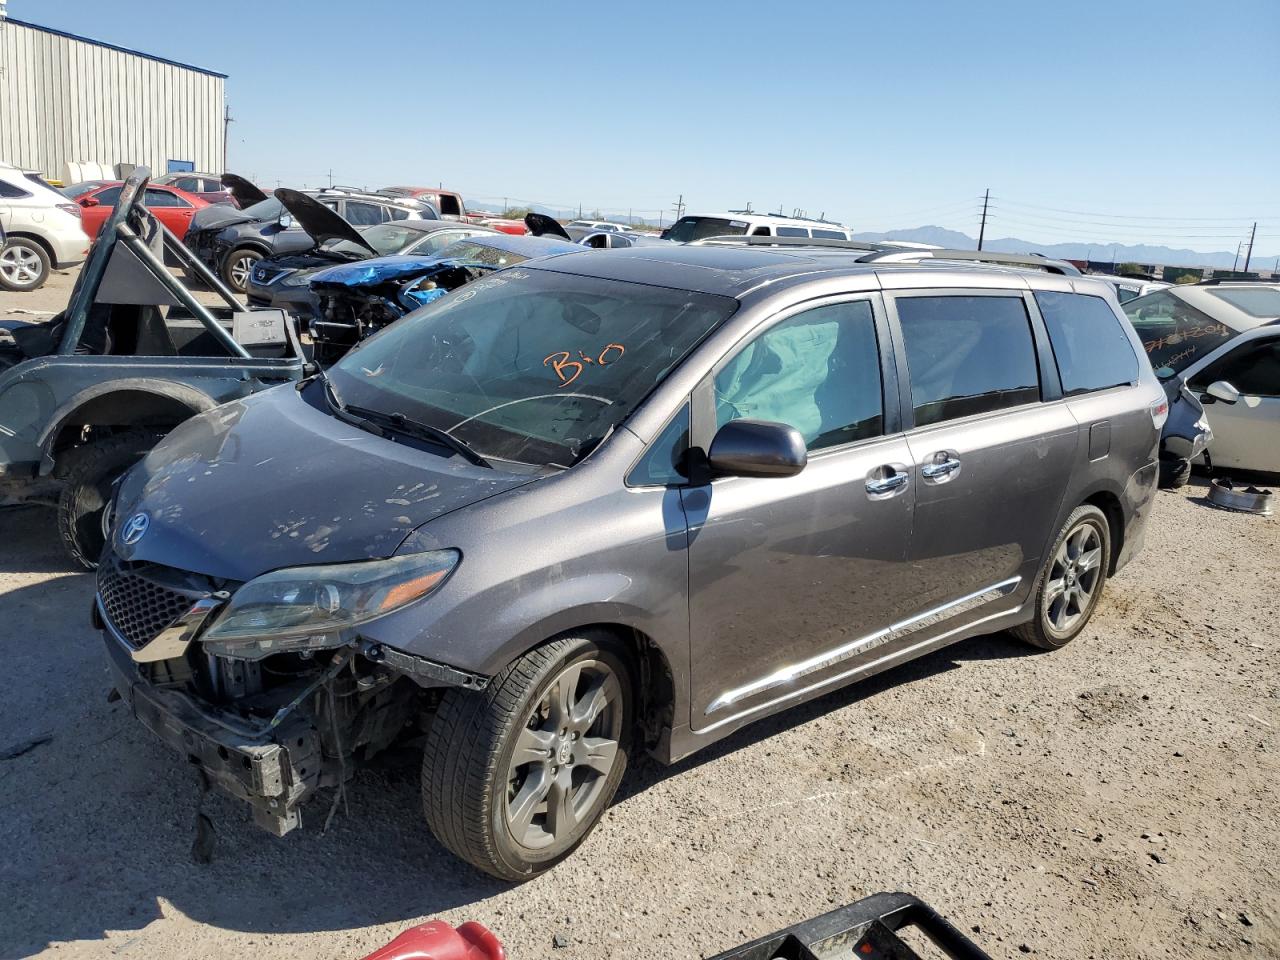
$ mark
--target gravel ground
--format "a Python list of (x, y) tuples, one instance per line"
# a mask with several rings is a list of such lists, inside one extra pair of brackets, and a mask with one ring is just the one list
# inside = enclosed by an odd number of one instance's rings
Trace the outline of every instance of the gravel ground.
[(574, 858), (523, 887), (483, 879), (445, 854), (421, 824), (414, 763), (394, 761), (361, 773), (327, 836), (312, 826), (279, 841), (255, 830), (236, 803), (216, 796), (205, 802), (217, 829), (217, 852), (210, 866), (192, 863), (196, 780), (117, 705), (108, 705), (99, 639), (88, 625), (92, 578), (66, 570), (49, 513), (34, 507), (0, 513), (0, 647), (9, 670), (0, 722), (0, 956), (272, 958), (357, 958), (423, 918), (479, 919), (499, 933), (513, 958), (694, 957), (711, 953), (875, 891), (906, 889), (931, 901), (1000, 958), (1030, 954), (1056, 958), (1280, 956), (1280, 827), (1275, 818), (1275, 782), (1280, 771), (1278, 658), (1280, 521), (1220, 512), (1203, 504), (1203, 486), (1161, 494), (1147, 549), (1110, 587), (1086, 635), (1057, 654), (1035, 654), (1003, 635), (974, 639), (751, 728), (673, 768), (637, 763), (605, 821)]
[[(43, 287), (26, 293), (17, 293), (0, 290), (0, 319), (18, 319), (32, 321), (47, 320), (65, 308), (81, 267), (77, 266), (66, 270), (54, 270)], [(198, 300), (209, 305), (223, 305), (223, 300), (211, 291), (197, 287), (193, 289)], [(175, 272), (181, 279), (181, 274), (175, 268)]]
[[(1279, 722), (1280, 520), (1229, 514), (1204, 505), (1202, 484), (1181, 492), (1161, 494), (1146, 551), (1112, 583), (1086, 635), (1057, 654), (1032, 653), (1003, 634), (974, 639), (753, 727), (671, 769), (639, 761), (601, 827), (575, 856), (549, 875), (517, 888), (488, 880), (448, 857), (423, 827), (412, 757), (361, 772), (350, 792), (350, 807), (322, 837), (314, 812), (308, 829), (277, 841), (255, 830), (238, 804), (215, 795), (204, 803), (218, 830), (214, 863), (193, 864), (196, 779), (116, 705), (108, 705), (99, 639), (87, 623), (93, 580), (66, 568), (50, 513), (34, 508), (0, 511), (0, 651), (9, 669), (0, 718), (0, 958), (31, 955), (355, 960), (424, 918), (479, 919), (500, 934), (513, 958), (695, 957), (712, 953), (879, 890), (908, 890), (929, 900), (998, 957), (1096, 958), (1217, 956), (1280, 957), (1280, 826), (1275, 815)], [(34, 294), (0, 296), (0, 316), (50, 315), (63, 307), (75, 276), (71, 271)]]

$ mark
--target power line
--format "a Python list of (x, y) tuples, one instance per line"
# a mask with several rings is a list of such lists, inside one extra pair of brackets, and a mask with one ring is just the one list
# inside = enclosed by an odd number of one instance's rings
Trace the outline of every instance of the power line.
[(1045, 206), (998, 196), (996, 200), (1014, 207), (1047, 211), (1081, 217), (1096, 217), (1107, 220), (1144, 221), (1182, 223), (1222, 223), (1237, 222), (1241, 217), (1178, 217), (1129, 214), (1097, 213)]

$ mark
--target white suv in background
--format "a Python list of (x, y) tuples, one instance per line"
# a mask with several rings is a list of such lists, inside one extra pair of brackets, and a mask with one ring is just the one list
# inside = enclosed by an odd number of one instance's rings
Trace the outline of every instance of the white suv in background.
[(850, 241), (851, 235), (842, 224), (816, 219), (789, 217), (765, 213), (738, 211), (683, 216), (661, 234), (663, 239), (688, 243), (719, 236), (770, 236), (840, 240)]
[(0, 226), (6, 239), (0, 251), (0, 289), (15, 291), (33, 290), (43, 285), (52, 269), (61, 269), (80, 263), (85, 259), (91, 241), (82, 228), (79, 206), (44, 181), (39, 174), (0, 163)]

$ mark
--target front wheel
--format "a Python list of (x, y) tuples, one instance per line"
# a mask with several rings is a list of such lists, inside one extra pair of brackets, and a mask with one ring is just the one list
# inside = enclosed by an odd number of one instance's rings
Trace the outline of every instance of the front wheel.
[(1031, 621), (1011, 631), (1021, 639), (1035, 646), (1052, 650), (1066, 645), (1082, 631), (1092, 615), (1105, 585), (1110, 555), (1110, 528), (1106, 515), (1096, 506), (1083, 504), (1071, 513), (1054, 544), (1048, 562), (1042, 571), (1034, 597), (1035, 615)]
[(160, 440), (160, 435), (145, 431), (131, 430), (94, 441), (69, 453), (70, 464), (63, 473), (64, 486), (58, 503), (58, 525), (66, 551), (76, 563), (86, 569), (96, 569), (107, 540), (112, 519), (108, 511), (114, 482), (143, 457)]
[(480, 693), (452, 689), (444, 695), (427, 737), (422, 774), (423, 803), (428, 826), (445, 847), (483, 871), (504, 880), (527, 880), (552, 867), (577, 849), (603, 815), (625, 771), (631, 729), (633, 693), (628, 655), (611, 635), (587, 631), (580, 636), (558, 638), (514, 661)]

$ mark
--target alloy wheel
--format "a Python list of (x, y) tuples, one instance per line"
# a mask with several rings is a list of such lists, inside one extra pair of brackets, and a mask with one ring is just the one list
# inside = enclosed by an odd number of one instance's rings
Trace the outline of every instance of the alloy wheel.
[(1101, 532), (1092, 520), (1083, 520), (1067, 534), (1060, 546), (1049, 570), (1044, 597), (1046, 627), (1057, 636), (1067, 636), (1089, 612), (1094, 601), (1101, 577), (1103, 557), (1103, 542)]
[(592, 659), (569, 663), (546, 687), (543, 695), (518, 733), (508, 771), (505, 812), (506, 824), (514, 841), (527, 848), (536, 849), (570, 841), (581, 828), (594, 822), (609, 776), (618, 760), (623, 718), (622, 692), (619, 677), (607, 663)]
[(229, 267), (230, 282), (239, 290), (246, 290), (253, 266), (259, 258), (248, 254), (243, 254), (234, 258)]
[(22, 246), (10, 246), (0, 252), (0, 271), (11, 284), (24, 286), (36, 282), (41, 274), (41, 261), (34, 251)]

